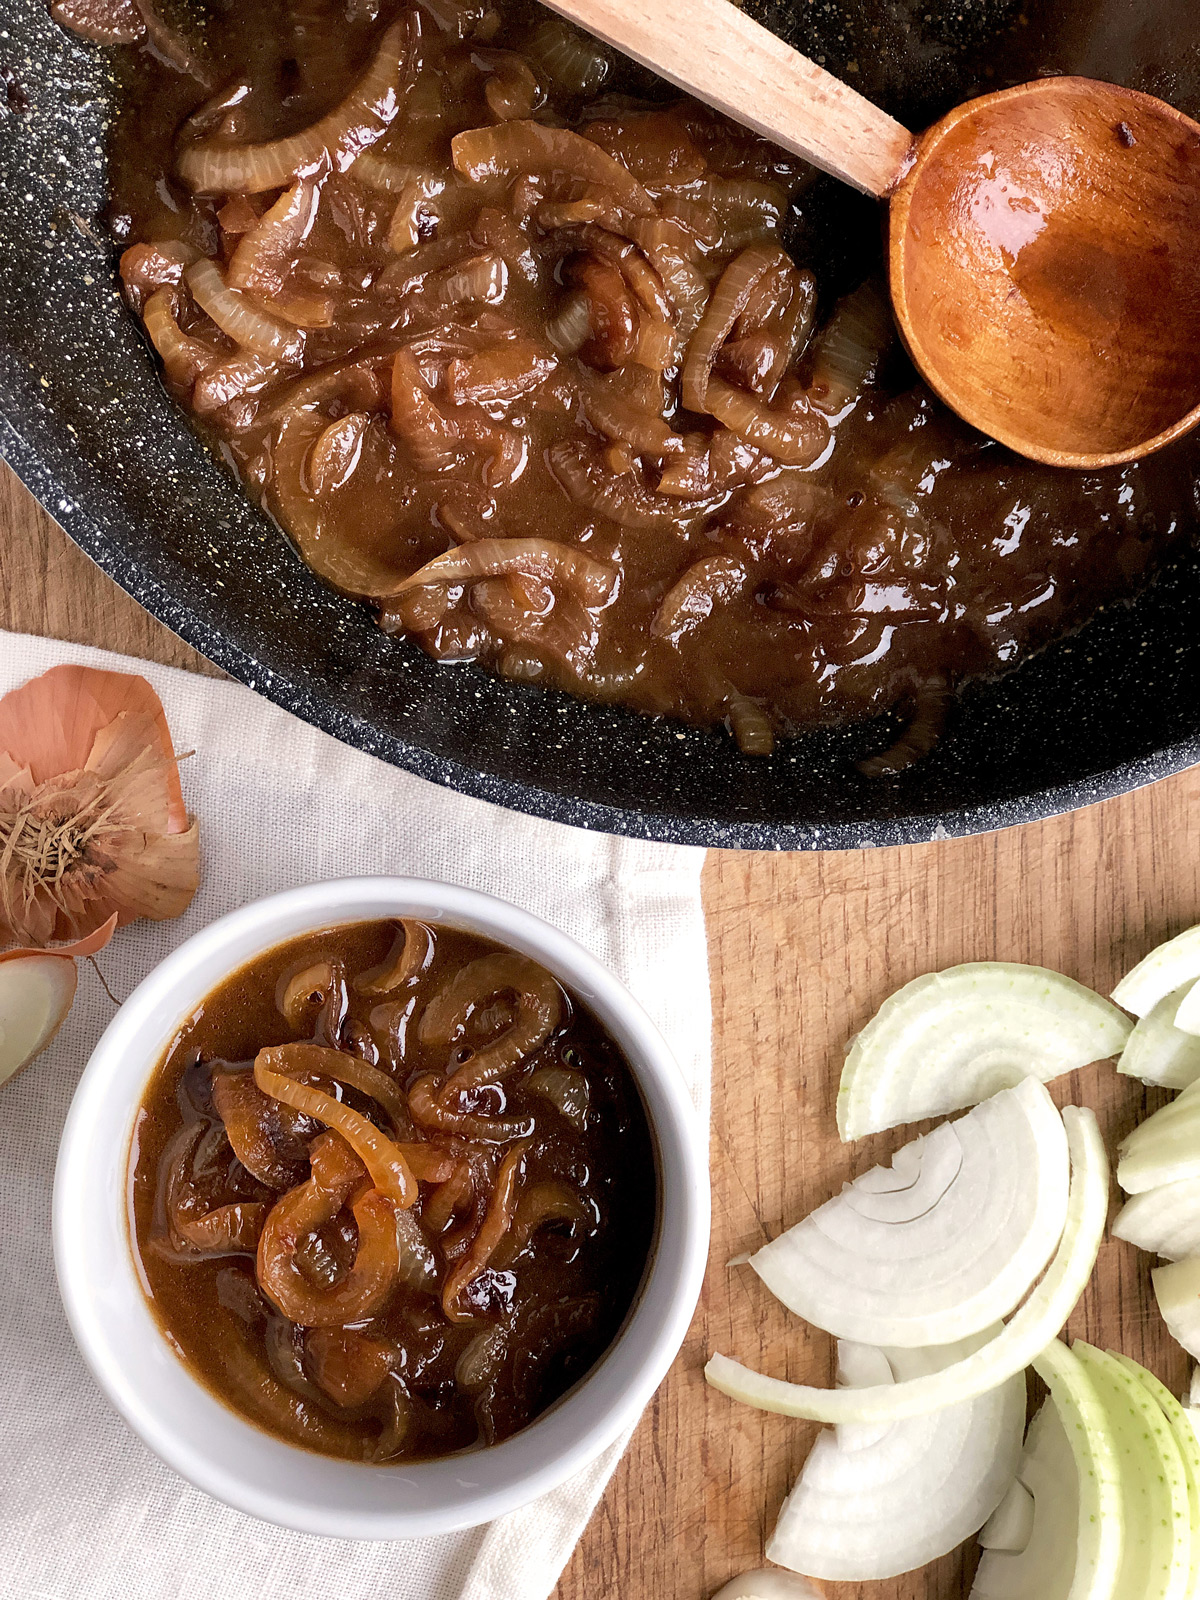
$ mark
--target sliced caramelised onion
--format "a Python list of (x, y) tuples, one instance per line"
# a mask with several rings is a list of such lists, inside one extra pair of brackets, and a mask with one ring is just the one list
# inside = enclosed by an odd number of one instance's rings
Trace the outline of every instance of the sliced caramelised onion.
[(264, 144), (236, 145), (208, 139), (185, 148), (177, 161), (179, 174), (193, 191), (206, 194), (261, 193), (288, 185), (296, 177), (313, 176), (323, 169), (345, 171), (362, 152), (382, 136), (397, 115), (411, 74), (417, 30), (413, 19), (405, 18), (392, 25), (383, 35), (375, 58), (355, 88), (337, 107), (302, 132)]
[(1058, 1340), (1053, 1340), (1034, 1365), (1050, 1390), (1050, 1398), (1032, 1420), (1012, 1490), (980, 1533), (983, 1554), (971, 1592), (972, 1600), (1113, 1600), (1123, 1545), (1124, 1511), (1117, 1446), (1110, 1417), (1098, 1391), (1079, 1357)]
[(809, 1322), (842, 1338), (873, 1344), (912, 1347), (947, 1344), (967, 1337), (1011, 1312), (1052, 1257), (1062, 1235), (1068, 1205), (1069, 1159), (1063, 1121), (1041, 1082), (1030, 1079), (989, 1099), (956, 1122), (944, 1124), (898, 1151), (890, 1167), (875, 1167), (749, 1259), (751, 1265), (778, 1299)]
[[(1025, 1377), (1018, 1372), (984, 1395), (882, 1427), (849, 1425), (821, 1433), (784, 1505), (767, 1551), (768, 1559), (813, 1577), (836, 1581), (868, 1581), (900, 1575), (949, 1552), (983, 1524), (995, 1509), (1013, 1479), (1021, 1449), (1026, 1403)], [(873, 1360), (861, 1360), (864, 1353), (882, 1360), (888, 1383), (935, 1372), (972, 1352), (991, 1335), (988, 1331), (967, 1341), (928, 1349), (881, 1350), (868, 1346), (839, 1345), (839, 1383), (863, 1374), (874, 1383)]]
[(842, 1140), (851, 1140), (898, 1125), (962, 1109), (1032, 1076), (1046, 1082), (1074, 1069), (1121, 1053), (1132, 1025), (1114, 1006), (1072, 979), (1043, 968), (1015, 963), (966, 963), (915, 979), (890, 997), (852, 1043), (843, 1071), (838, 1096), (838, 1127)]
[(761, 1375), (722, 1355), (713, 1355), (704, 1371), (708, 1382), (731, 1397), (762, 1409), (832, 1424), (888, 1422), (975, 1397), (998, 1385), (1033, 1361), (1066, 1322), (1090, 1278), (1103, 1237), (1108, 1207), (1109, 1169), (1105, 1145), (1092, 1111), (1069, 1105), (1062, 1114), (1073, 1168), (1067, 1217), (1059, 1247), (1044, 1276), (1010, 1320), (988, 1343), (942, 1371), (886, 1385), (840, 1390), (799, 1385)]
[(1145, 1120), (1121, 1142), (1117, 1173), (1118, 1184), (1129, 1194), (1139, 1194), (1164, 1185), (1200, 1177), (1200, 1085), (1199, 1081), (1184, 1089), (1177, 1098)]

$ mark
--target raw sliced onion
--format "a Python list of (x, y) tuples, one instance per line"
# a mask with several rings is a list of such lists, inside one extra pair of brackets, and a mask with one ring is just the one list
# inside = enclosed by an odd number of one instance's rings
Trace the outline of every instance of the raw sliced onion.
[(1022, 1552), (1027, 1546), (1034, 1532), (1035, 1502), (1032, 1493), (1016, 1478), (1012, 1483), (997, 1508), (979, 1533), (979, 1544), (985, 1549), (993, 1549), (1011, 1552)]
[(897, 1152), (891, 1167), (875, 1167), (751, 1257), (750, 1264), (777, 1298), (812, 1324), (840, 1337), (872, 1344), (911, 1347), (949, 1344), (974, 1334), (1011, 1312), (1049, 1261), (1062, 1236), (1068, 1206), (1069, 1160), (1063, 1121), (1041, 1082), (1030, 1079), (993, 1097), (954, 1123), (946, 1123)]
[(1129, 1194), (1139, 1194), (1164, 1185), (1200, 1177), (1200, 1084), (1199, 1080), (1182, 1091), (1177, 1098), (1145, 1120), (1121, 1143), (1117, 1171), (1118, 1184)]
[(1143, 1017), (1171, 992), (1200, 980), (1200, 924), (1185, 931), (1155, 948), (1120, 981), (1112, 993), (1115, 1002), (1138, 1017)]
[(388, 29), (367, 72), (343, 102), (303, 132), (268, 143), (241, 146), (206, 140), (184, 149), (178, 160), (178, 173), (193, 191), (206, 194), (259, 193), (288, 185), (294, 178), (314, 175), (325, 165), (343, 173), (364, 150), (380, 138), (400, 111), (407, 69), (411, 65), (416, 34), (413, 19), (405, 18)]
[(1187, 1595), (1196, 1597), (1200, 1583), (1200, 1440), (1186, 1410), (1179, 1401), (1154, 1374), (1127, 1356), (1110, 1350), (1109, 1355), (1132, 1375), (1145, 1389), (1166, 1418), (1181, 1456), (1186, 1484), (1189, 1511), (1188, 1520), (1192, 1534)]
[(1141, 1017), (1132, 1032), (1118, 1062), (1118, 1071), (1160, 1087), (1181, 1089), (1200, 1078), (1200, 1040), (1193, 1031), (1184, 1031), (1176, 1025), (1176, 1017), (1185, 998), (1196, 987), (1189, 982), (1170, 992)]
[(305, 334), (294, 327), (280, 322), (255, 306), (239, 291), (229, 288), (214, 261), (204, 258), (186, 268), (185, 279), (196, 301), (218, 327), (242, 347), (258, 355), (276, 360), (295, 362), (303, 356)]
[(1175, 1013), (1174, 1024), (1177, 1029), (1194, 1037), (1200, 1034), (1200, 981), (1188, 987)]
[(1039, 967), (1013, 963), (966, 963), (915, 979), (891, 996), (852, 1043), (842, 1074), (838, 1097), (838, 1128), (843, 1141), (970, 1106), (1033, 1075), (1044, 1083), (1072, 1070), (1121, 1052), (1132, 1025), (1114, 1006), (1072, 979)]
[(1109, 1169), (1104, 1143), (1093, 1113), (1086, 1108), (1068, 1106), (1063, 1113), (1073, 1168), (1067, 1219), (1060, 1246), (1041, 1281), (995, 1339), (943, 1371), (885, 1386), (837, 1390), (794, 1384), (757, 1373), (719, 1354), (711, 1358), (704, 1372), (708, 1381), (725, 1394), (758, 1408), (832, 1424), (890, 1421), (970, 1399), (991, 1389), (1028, 1365), (1065, 1324), (1090, 1278), (1104, 1233), (1108, 1203)]
[(1134, 1195), (1128, 1200), (1112, 1224), (1112, 1234), (1148, 1253), (1173, 1261), (1200, 1255), (1200, 1178), (1191, 1178), (1155, 1187)]
[(1006, 1529), (999, 1525), (1005, 1505), (982, 1531), (979, 1540), (985, 1548), (971, 1592), (972, 1600), (1113, 1600), (1123, 1544), (1124, 1512), (1117, 1447), (1107, 1410), (1083, 1363), (1061, 1341), (1053, 1340), (1034, 1363), (1051, 1395), (1031, 1423), (1017, 1474), (1017, 1487), (1032, 1497), (1032, 1527), (1020, 1548), (1006, 1548)]
[(1151, 1279), (1159, 1310), (1173, 1338), (1194, 1358), (1200, 1359), (1200, 1259), (1186, 1259), (1152, 1270)]
[(1085, 1367), (1107, 1411), (1122, 1468), (1119, 1479), (1124, 1507), (1124, 1541), (1114, 1594), (1144, 1600), (1189, 1600), (1192, 1538), (1186, 1476), (1179, 1447), (1161, 1411), (1145, 1386), (1113, 1356), (1077, 1340), (1071, 1349)]
[(777, 1570), (759, 1569), (740, 1574), (719, 1590), (712, 1600), (824, 1600), (824, 1593), (800, 1575)]
[[(784, 1505), (766, 1552), (769, 1560), (822, 1580), (861, 1582), (898, 1576), (949, 1552), (981, 1526), (996, 1507), (1013, 1478), (1020, 1454), (1026, 1407), (1025, 1375), (1018, 1372), (985, 1394), (935, 1411), (896, 1421), (884, 1429), (850, 1425), (821, 1433)], [(889, 1382), (933, 1373), (973, 1352), (990, 1335), (929, 1350), (881, 1351), (890, 1367)], [(848, 1375), (840, 1363), (839, 1380)]]

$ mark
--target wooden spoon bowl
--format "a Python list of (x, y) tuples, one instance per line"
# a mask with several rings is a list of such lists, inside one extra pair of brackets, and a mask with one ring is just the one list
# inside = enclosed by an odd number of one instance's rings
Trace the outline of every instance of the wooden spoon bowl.
[(1200, 126), (1162, 102), (1128, 89), (1080, 78), (1049, 78), (967, 102), (938, 123), (919, 141), (916, 161), (892, 194), (889, 225), (892, 297), (901, 332), (917, 367), (946, 403), (982, 430), (1028, 456), (1060, 466), (1091, 467), (1119, 464), (1158, 449), (1200, 422)]
[(868, 194), (890, 201), (890, 289), (898, 325), (919, 372), (961, 417), (1027, 457), (1059, 466), (1099, 469), (1156, 451), (1200, 420), (1200, 125), (1151, 96), (1084, 78), (1048, 78), (967, 102), (919, 137), (724, 0), (547, 0), (550, 6), (697, 97)]

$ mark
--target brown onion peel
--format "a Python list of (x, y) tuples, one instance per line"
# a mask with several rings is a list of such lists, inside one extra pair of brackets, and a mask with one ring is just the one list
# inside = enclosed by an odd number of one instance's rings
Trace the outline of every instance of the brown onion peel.
[[(352, 1057), (309, 1044), (293, 1044), (266, 1048), (255, 1059), (254, 1073), (257, 1086), (265, 1093), (311, 1116), (339, 1133), (362, 1160), (379, 1192), (399, 1208), (411, 1207), (417, 1197), (417, 1181), (397, 1145), (360, 1114), (322, 1090), (296, 1081), (293, 1073), (316, 1071), (350, 1082), (346, 1064), (361, 1078), (378, 1070)], [(324, 1064), (318, 1066), (311, 1064), (318, 1055)], [(325, 1060), (332, 1056), (336, 1074)]]
[(187, 147), (176, 164), (180, 176), (194, 192), (209, 194), (260, 193), (289, 184), (295, 177), (311, 177), (328, 168), (343, 172), (388, 129), (398, 113), (412, 78), (418, 27), (413, 14), (387, 28), (369, 69), (342, 103), (299, 134), (267, 143), (237, 146), (210, 139)]

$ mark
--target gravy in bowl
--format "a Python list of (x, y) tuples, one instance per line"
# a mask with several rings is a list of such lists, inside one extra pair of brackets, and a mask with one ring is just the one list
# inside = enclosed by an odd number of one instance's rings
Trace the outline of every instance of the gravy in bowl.
[(281, 1438), (327, 1455), (371, 1462), (429, 1459), (496, 1442), (520, 1430), (588, 1372), (612, 1341), (636, 1298), (655, 1233), (657, 1169), (642, 1101), (620, 1050), (590, 1011), (537, 963), (476, 935), (419, 921), (354, 923), (291, 940), (244, 966), (212, 992), (177, 1033), (142, 1099), (131, 1154), (131, 1235), (143, 1287), (163, 1333), (195, 1375), (232, 1409)]

